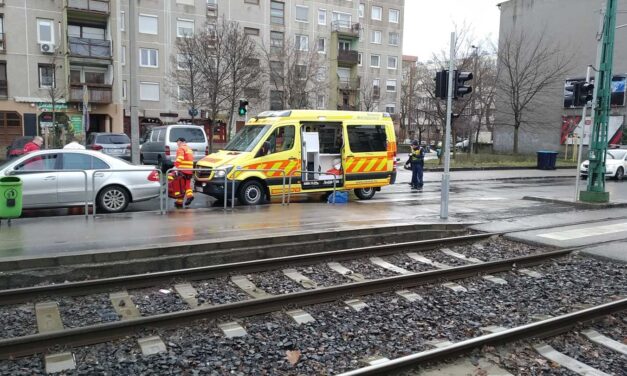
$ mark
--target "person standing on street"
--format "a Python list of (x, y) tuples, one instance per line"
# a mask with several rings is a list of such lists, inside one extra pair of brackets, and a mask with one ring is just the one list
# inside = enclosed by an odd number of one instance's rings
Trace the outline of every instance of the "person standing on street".
[(422, 189), (423, 185), (423, 179), (424, 157), (424, 153), (417, 140), (413, 140), (411, 144), (411, 152), (409, 160), (411, 165), (412, 174), (411, 183), (412, 190), (417, 190)]
[[(190, 205), (194, 199), (194, 195), (191, 186), (191, 182), (193, 171), (187, 169), (193, 169), (194, 157), (193, 151), (186, 143), (186, 139), (181, 137), (177, 139), (177, 148), (176, 159), (174, 165), (179, 171), (173, 171), (168, 178), (170, 184), (176, 184), (181, 181), (180, 187), (178, 191), (175, 188), (175, 206), (179, 208)], [(185, 202), (183, 205), (183, 200), (185, 197)]]
[(23, 152), (24, 154), (28, 154), (28, 153), (40, 150), (43, 143), (43, 138), (39, 136), (35, 136), (32, 141), (31, 141), (24, 145)]

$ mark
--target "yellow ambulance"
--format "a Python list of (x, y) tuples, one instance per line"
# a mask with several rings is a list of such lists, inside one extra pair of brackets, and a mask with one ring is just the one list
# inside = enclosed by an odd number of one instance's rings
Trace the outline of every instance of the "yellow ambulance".
[[(305, 110), (266, 111), (250, 119), (226, 146), (223, 150), (209, 155), (197, 163), (196, 168), (203, 170), (195, 172), (195, 189), (220, 200), (224, 199), (225, 177), (228, 184), (227, 199), (232, 198), (232, 187), (235, 180), (234, 195), (244, 205), (256, 205), (274, 196), (280, 196), (291, 188), (291, 194), (332, 192), (334, 184), (338, 190), (353, 190), (358, 198), (365, 200), (372, 198), (381, 187), (394, 183), (396, 176), (395, 162), (397, 150), (395, 133), (391, 116), (387, 113)], [(290, 188), (287, 180), (291, 175), (292, 180)], [(286, 177), (284, 186), (283, 171)]]

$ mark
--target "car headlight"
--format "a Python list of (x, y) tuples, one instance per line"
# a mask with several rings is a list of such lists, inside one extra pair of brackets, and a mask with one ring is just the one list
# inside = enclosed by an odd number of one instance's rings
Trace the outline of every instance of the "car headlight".
[(218, 178), (224, 178), (225, 175), (231, 170), (233, 166), (231, 165), (228, 165), (224, 166), (220, 166), (221, 170), (217, 170), (215, 173), (215, 177)]

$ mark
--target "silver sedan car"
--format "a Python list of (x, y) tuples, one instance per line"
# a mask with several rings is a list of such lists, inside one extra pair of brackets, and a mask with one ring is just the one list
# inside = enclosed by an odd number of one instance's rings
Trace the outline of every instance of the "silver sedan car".
[[(156, 170), (146, 172), (147, 166), (135, 166), (123, 160), (96, 151), (84, 150), (64, 150), (45, 150), (34, 152), (6, 162), (0, 166), (0, 176), (17, 176), (22, 180), (23, 204), (24, 209), (83, 206), (86, 200), (85, 187), (85, 174), (77, 170), (86, 170), (88, 190), (87, 199), (92, 204), (94, 193), (92, 181), (95, 174), (96, 203), (100, 211), (113, 213), (124, 211), (129, 203), (147, 200), (158, 196), (160, 187), (159, 175)], [(116, 170), (110, 172), (100, 170)]]

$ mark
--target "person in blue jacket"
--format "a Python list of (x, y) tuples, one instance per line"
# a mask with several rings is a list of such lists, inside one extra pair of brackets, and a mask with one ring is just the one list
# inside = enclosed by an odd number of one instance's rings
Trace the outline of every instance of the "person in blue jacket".
[(422, 189), (423, 185), (424, 154), (424, 152), (417, 141), (413, 140), (411, 143), (411, 151), (409, 161), (411, 165), (412, 174), (411, 183), (412, 190), (417, 190)]

